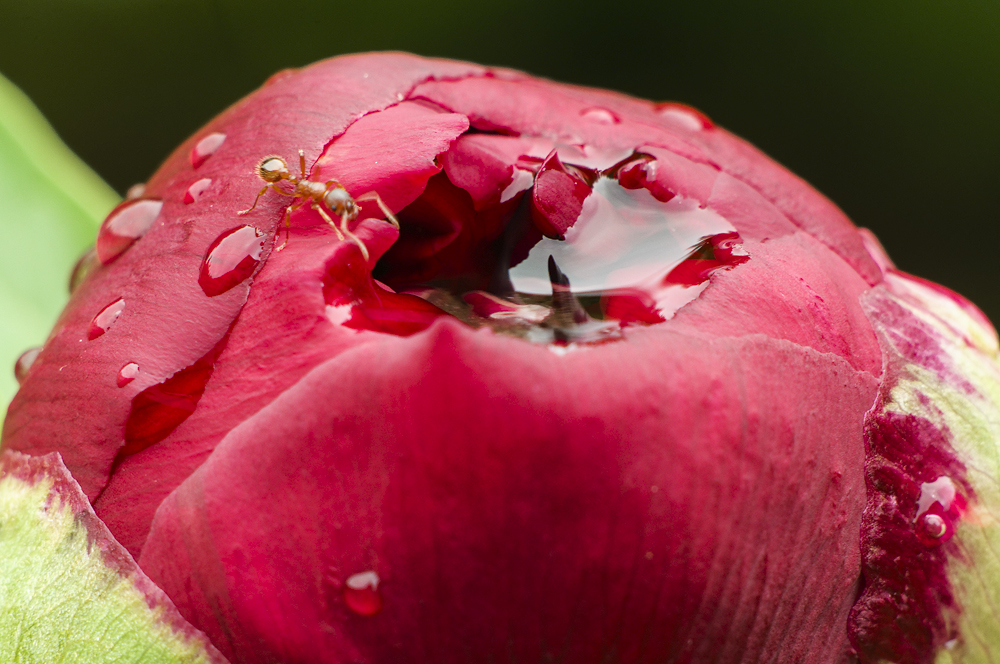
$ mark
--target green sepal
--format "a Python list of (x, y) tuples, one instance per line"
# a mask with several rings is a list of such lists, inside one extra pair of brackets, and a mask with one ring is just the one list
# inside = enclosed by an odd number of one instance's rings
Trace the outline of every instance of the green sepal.
[(77, 663), (82, 664), (224, 664), (226, 660), (209, 642), (207, 638), (184, 619), (169, 599), (143, 572), (97, 516), (57, 452), (39, 458), (8, 451), (0, 455), (0, 657), (0, 662), (23, 664)]
[[(892, 386), (885, 411), (924, 418), (947, 437), (954, 453), (967, 470), (964, 480), (972, 490), (967, 511), (957, 525), (954, 537), (945, 547), (949, 554), (947, 575), (956, 601), (956, 610), (948, 618), (957, 633), (936, 655), (935, 664), (994, 664), (1000, 657), (1000, 348), (996, 332), (985, 316), (963, 298), (933, 284), (895, 272), (886, 275), (885, 283), (866, 296), (870, 305), (910, 320), (909, 327), (919, 331), (920, 337), (910, 338), (903, 327), (889, 330), (886, 324), (876, 324), (876, 330), (882, 337), (887, 373), (891, 375)], [(933, 343), (934, 352), (916, 361), (906, 358), (905, 346)]]

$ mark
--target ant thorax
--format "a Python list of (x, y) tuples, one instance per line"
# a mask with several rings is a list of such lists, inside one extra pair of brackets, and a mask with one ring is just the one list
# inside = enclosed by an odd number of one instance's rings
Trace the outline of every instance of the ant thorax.
[(320, 200), (326, 192), (329, 185), (308, 180), (300, 180), (296, 187), (296, 193), (301, 196), (305, 196), (314, 200)]

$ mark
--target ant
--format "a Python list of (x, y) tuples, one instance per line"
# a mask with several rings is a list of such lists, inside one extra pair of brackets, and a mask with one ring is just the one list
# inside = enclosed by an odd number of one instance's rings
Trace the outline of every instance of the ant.
[[(296, 197), (302, 199), (287, 208), (285, 214), (286, 236), (285, 242), (275, 250), (280, 251), (288, 243), (290, 230), (290, 214), (308, 203), (335, 230), (340, 240), (344, 240), (346, 236), (359, 247), (365, 260), (369, 260), (369, 253), (363, 242), (349, 230), (348, 223), (357, 218), (361, 208), (341, 184), (334, 179), (323, 183), (311, 181), (306, 178), (305, 159), (304, 150), (299, 150), (301, 176), (295, 176), (290, 172), (284, 159), (274, 155), (264, 157), (257, 165), (257, 175), (266, 183), (257, 196), (251, 208), (237, 212), (240, 216), (248, 214), (255, 208), (260, 198), (269, 189), (285, 196)], [(375, 200), (390, 223), (398, 229), (400, 224), (390, 210), (377, 193), (372, 192)], [(276, 185), (284, 180), (295, 186), (292, 192), (285, 191)], [(324, 208), (323, 203), (332, 212), (340, 217), (339, 227)]]

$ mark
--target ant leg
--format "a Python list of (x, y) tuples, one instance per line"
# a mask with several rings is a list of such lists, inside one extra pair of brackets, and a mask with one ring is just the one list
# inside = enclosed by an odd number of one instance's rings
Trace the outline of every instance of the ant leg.
[(306, 180), (306, 164), (305, 157), (303, 149), (299, 149), (298, 154), (299, 152), (300, 164), (300, 168), (302, 180)]
[(319, 204), (314, 201), (312, 203), (312, 208), (318, 212), (321, 216), (335, 231), (338, 237), (342, 242), (345, 238), (341, 231), (333, 220)]
[(348, 215), (341, 215), (341, 223), (339, 228), (322, 207), (314, 201), (312, 206), (333, 228), (336, 232), (339, 239), (343, 241), (348, 238), (358, 246), (366, 263), (369, 259), (369, 253), (363, 242), (347, 228)]
[(281, 251), (288, 243), (290, 239), (290, 217), (292, 212), (302, 207), (303, 202), (301, 203), (291, 205), (287, 208), (284, 216), (286, 229), (286, 239), (282, 244), (275, 249), (275, 251)]
[(341, 217), (341, 231), (355, 243), (360, 249), (366, 263), (369, 259), (369, 253), (363, 242), (347, 228), (347, 224), (349, 216), (350, 215), (344, 214)]
[(389, 207), (384, 202), (381, 198), (378, 193), (373, 191), (365, 194), (358, 199), (365, 199), (363, 198), (373, 197), (375, 201), (386, 216), (386, 220), (396, 228), (399, 229), (400, 227), (399, 223)]
[(271, 184), (267, 184), (261, 190), (258, 194), (251, 208), (237, 212), (238, 215), (242, 216), (250, 213), (256, 206), (259, 201), (260, 197), (270, 188), (271, 188)]
[(257, 205), (261, 196), (269, 189), (281, 195), (294, 197), (298, 194), (286, 192), (277, 187), (273, 183), (269, 183), (259, 192), (253, 205), (247, 210), (238, 211), (237, 214), (241, 216), (245, 215), (251, 212)]

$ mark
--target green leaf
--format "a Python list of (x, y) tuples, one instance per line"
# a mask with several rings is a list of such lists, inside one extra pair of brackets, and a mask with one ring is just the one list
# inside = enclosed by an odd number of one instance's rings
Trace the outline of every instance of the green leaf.
[(0, 422), (17, 387), (12, 366), (22, 351), (42, 344), (66, 301), (69, 273), (79, 256), (93, 241), (100, 221), (119, 200), (118, 195), (78, 158), (61, 140), (30, 100), (6, 78), (0, 76), (0, 235), (4, 240), (0, 247)]
[(167, 597), (144, 573), (99, 519), (57, 453), (35, 458), (8, 450), (0, 456), (0, 656), (0, 661), (21, 664), (77, 663), (88, 664), (225, 664), (226, 660), (200, 632), (187, 623)]

